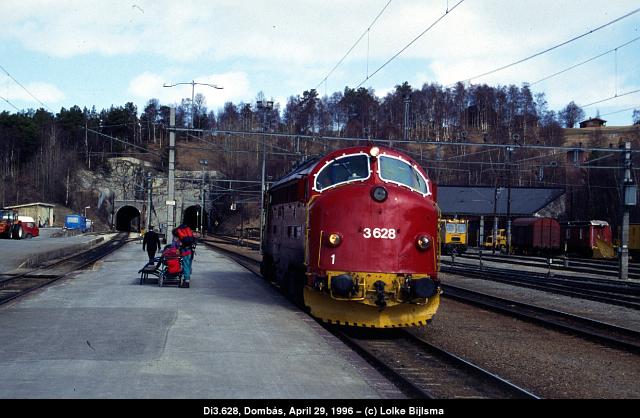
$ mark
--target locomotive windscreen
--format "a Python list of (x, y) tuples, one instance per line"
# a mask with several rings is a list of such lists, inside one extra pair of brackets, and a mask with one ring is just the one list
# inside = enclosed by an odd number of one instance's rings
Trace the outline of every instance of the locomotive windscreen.
[(430, 192), (426, 181), (418, 171), (408, 163), (398, 158), (387, 156), (380, 156), (380, 177), (384, 180), (399, 183), (426, 195), (430, 194)]
[(370, 175), (369, 158), (366, 154), (356, 154), (337, 158), (330, 163), (319, 172), (316, 178), (315, 185), (315, 189), (319, 191), (341, 183), (345, 183), (350, 181), (367, 179)]

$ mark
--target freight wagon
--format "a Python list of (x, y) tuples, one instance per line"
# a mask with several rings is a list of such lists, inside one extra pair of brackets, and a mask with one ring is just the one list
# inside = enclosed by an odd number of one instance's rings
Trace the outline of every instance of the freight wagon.
[(513, 221), (512, 228), (512, 248), (514, 252), (522, 254), (542, 254), (546, 255), (556, 253), (561, 251), (561, 230), (559, 222), (552, 218), (533, 218), (518, 218)]
[(606, 221), (594, 220), (589, 221), (573, 221), (561, 223), (561, 232), (564, 245), (564, 251), (570, 254), (577, 254), (595, 258), (614, 258), (615, 254), (612, 242), (612, 233), (610, 225)]

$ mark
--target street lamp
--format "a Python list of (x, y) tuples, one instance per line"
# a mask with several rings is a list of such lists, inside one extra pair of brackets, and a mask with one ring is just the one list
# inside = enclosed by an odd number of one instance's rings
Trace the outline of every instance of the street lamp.
[(165, 83), (162, 87), (174, 87), (180, 85), (192, 85), (191, 108), (191, 117), (190, 128), (194, 127), (193, 121), (194, 119), (194, 91), (195, 85), (202, 85), (211, 87), (217, 89), (223, 89), (223, 87), (215, 84), (201, 83), (195, 82), (193, 79), (192, 82), (184, 82), (172, 84), (169, 85)]
[(201, 237), (204, 237), (204, 222), (205, 200), (205, 194), (204, 190), (205, 176), (205, 168), (208, 164), (208, 160), (199, 160), (199, 162), (202, 166), (202, 174), (201, 193), (201, 197), (200, 222), (199, 224), (201, 233)]
[(262, 128), (263, 132), (262, 145), (262, 157), (261, 180), (261, 191), (260, 224), (260, 252), (262, 255), (262, 246), (264, 225), (266, 220), (265, 217), (264, 198), (266, 191), (265, 177), (266, 165), (266, 160), (265, 137), (264, 133), (267, 129), (267, 125), (266, 121), (267, 113), (273, 109), (273, 101), (269, 101), (257, 100), (257, 107), (262, 116)]

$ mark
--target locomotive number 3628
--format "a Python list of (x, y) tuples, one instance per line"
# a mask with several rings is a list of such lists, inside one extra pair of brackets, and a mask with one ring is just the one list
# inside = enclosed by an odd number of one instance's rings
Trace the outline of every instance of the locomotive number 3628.
[(397, 235), (396, 229), (388, 228), (363, 228), (363, 237), (367, 239), (371, 238), (378, 239), (395, 239)]

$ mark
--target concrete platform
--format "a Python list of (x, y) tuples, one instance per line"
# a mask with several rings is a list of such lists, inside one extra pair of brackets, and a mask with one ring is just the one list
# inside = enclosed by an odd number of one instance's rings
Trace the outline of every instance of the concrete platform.
[(98, 263), (94, 268), (34, 293), (0, 309), (0, 398), (366, 398), (403, 397), (398, 390), (307, 315), (295, 308), (271, 286), (223, 256), (202, 246), (197, 249), (191, 288), (161, 287), (151, 283), (140, 285), (138, 271), (148, 258), (138, 243), (130, 243)]
[(17, 269), (24, 268), (32, 268), (51, 260), (58, 258), (67, 256), (93, 247), (113, 238), (117, 234), (85, 234), (74, 236), (56, 238), (52, 238), (49, 233), (44, 232), (41, 236), (29, 239), (16, 240), (10, 239), (0, 239), (0, 274), (13, 272)]

